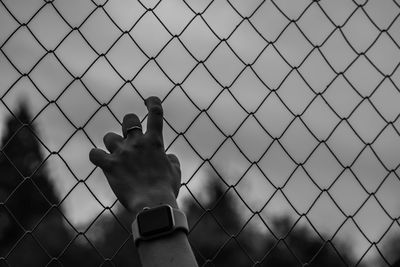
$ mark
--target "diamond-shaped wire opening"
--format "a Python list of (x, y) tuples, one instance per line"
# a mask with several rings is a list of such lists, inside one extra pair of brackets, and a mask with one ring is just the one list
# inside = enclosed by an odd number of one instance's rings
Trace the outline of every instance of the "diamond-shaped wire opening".
[(201, 17), (202, 16), (196, 16), (185, 28), (184, 32), (179, 36), (180, 39), (195, 58), (200, 61), (204, 61), (207, 57), (217, 45), (219, 42), (219, 40)]
[(61, 1), (54, 1), (54, 3), (53, 4), (60, 14), (62, 14), (63, 19), (66, 20), (70, 27), (76, 27), (80, 26), (89, 14), (96, 8), (95, 4), (91, 1), (72, 0), (67, 2)]
[(382, 34), (368, 51), (366, 55), (373, 65), (378, 69), (385, 75), (389, 75), (393, 73), (393, 72), (398, 66), (400, 59), (400, 49), (398, 44), (394, 43), (388, 34)]
[(234, 31), (235, 27), (240, 23), (241, 17), (231, 7), (227, 1), (212, 1), (209, 7), (207, 8), (202, 16), (205, 21), (216, 35), (220, 39), (224, 39), (228, 38), (230, 34)]
[(173, 81), (165, 75), (163, 71), (157, 63), (153, 60), (148, 61), (134, 78), (132, 84), (137, 91), (141, 96), (146, 97), (157, 94), (160, 99), (164, 99), (166, 95), (170, 92), (174, 85)]
[(393, 218), (399, 218), (400, 216), (400, 211), (398, 208), (398, 204), (396, 204), (396, 200), (393, 199), (397, 197), (396, 196), (397, 192), (399, 192), (400, 184), (400, 180), (396, 174), (392, 173), (389, 173), (377, 191), (376, 195), (377, 199), (381, 205), (385, 208), (386, 212)]
[(248, 113), (255, 112), (260, 105), (262, 101), (267, 95), (270, 92), (260, 80), (255, 73), (252, 68), (246, 68), (235, 81), (235, 83), (230, 87), (230, 91), (235, 98), (238, 102), (241, 107), (245, 109)]
[(230, 46), (245, 64), (252, 64), (256, 59), (262, 51), (267, 44), (266, 42), (254, 28), (248, 20), (244, 20), (235, 30), (232, 34), (227, 41)]
[(318, 142), (317, 140), (310, 131), (307, 127), (300, 119), (296, 118), (285, 131), (284, 135), (279, 139), (282, 145), (290, 156), (293, 158), (296, 163), (301, 163), (305, 161), (310, 155), (317, 146)]
[(347, 216), (353, 216), (366, 200), (369, 196), (367, 191), (361, 187), (359, 182), (354, 174), (350, 170), (346, 170), (340, 174), (340, 175), (332, 186), (330, 187), (329, 192), (342, 212)]
[(188, 76), (191, 70), (195, 67), (197, 62), (195, 60), (181, 43), (178, 38), (174, 38), (166, 45), (160, 53), (157, 58), (157, 62), (166, 75), (170, 79), (175, 83), (182, 83), (184, 79)]
[(326, 100), (322, 97), (317, 96), (307, 108), (304, 113), (301, 117), (305, 125), (315, 137), (319, 140), (326, 140), (340, 122), (340, 118), (333, 112), (331, 107), (327, 104)]
[(124, 34), (114, 43), (111, 49), (107, 54), (107, 57), (110, 61), (112, 65), (121, 76), (126, 80), (130, 80), (137, 75), (137, 74), (147, 62), (148, 59), (138, 46), (135, 44), (131, 36), (127, 34)]
[(397, 131), (390, 125), (384, 129), (384, 130), (379, 136), (372, 146), (373, 149), (387, 170), (393, 170), (399, 167), (399, 158), (396, 156), (399, 150), (400, 146), (400, 138)]
[(285, 80), (281, 85), (277, 93), (282, 100), (289, 109), (293, 114), (299, 115), (305, 112), (310, 103), (314, 99), (314, 94), (305, 81), (301, 77), (298, 72), (292, 72)]
[(319, 188), (315, 185), (306, 172), (301, 168), (297, 168), (285, 186), (283, 190), (284, 194), (288, 197), (289, 202), (293, 203), (293, 207), (298, 213), (302, 214), (307, 212), (311, 206), (313, 202), (318, 196), (320, 192)]
[[(97, 56), (94, 50), (89, 46), (81, 35), (78, 30), (74, 30), (67, 35), (63, 41), (57, 48), (54, 52), (61, 61), (66, 69), (75, 77), (81, 77), (91, 65), (95, 60)], [(75, 59), (79, 58), (79, 62)]]
[(65, 69), (60, 63), (57, 59), (54, 54), (47, 54), (45, 58), (41, 60), (39, 64), (34, 68), (29, 77), (31, 78), (35, 85), (39, 88), (40, 92), (44, 94), (47, 99), (54, 100), (58, 98), (64, 91), (66, 87), (70, 84), (73, 78)]
[(382, 118), (376, 111), (369, 101), (363, 101), (351, 115), (348, 121), (350, 125), (365, 143), (370, 143), (373, 141), (386, 125), (384, 120)]
[[(132, 27), (140, 18), (144, 13), (146, 11), (144, 7), (140, 3), (139, 1), (129, 1), (113, 0), (109, 0), (104, 7), (106, 12), (117, 25), (124, 31), (129, 31)], [(121, 12), (121, 8), (123, 5), (123, 12)]]
[(325, 58), (336, 72), (341, 72), (345, 71), (356, 58), (357, 54), (356, 53), (347, 42), (344, 35), (339, 29), (333, 32), (320, 48)]
[(266, 132), (274, 138), (280, 137), (293, 119), (294, 117), (282, 102), (278, 96), (274, 93), (269, 94), (264, 101), (257, 111), (254, 115), (257, 120), (261, 125)]
[(229, 46), (229, 43), (225, 42), (220, 42), (217, 46), (204, 64), (213, 77), (221, 86), (226, 87), (232, 84), (237, 76), (238, 76), (245, 67), (243, 62), (237, 57)]
[(51, 4), (46, 4), (44, 8), (42, 8), (38, 14), (36, 14), (32, 21), (29, 23), (29, 27), (32, 31), (34, 35), (39, 41), (43, 45), (49, 50), (54, 50), (55, 47), (62, 41), (63, 37), (67, 35), (70, 30), (70, 28), (67, 23), (66, 24)]
[(324, 10), (330, 20), (337, 25), (343, 25), (346, 21), (352, 14), (357, 7), (357, 3), (355, 1), (349, 0), (338, 0), (334, 2), (329, 1), (325, 1), (319, 2), (319, 6)]
[(289, 25), (288, 25), (274, 44), (274, 46), (282, 59), (289, 63), (291, 67), (298, 67), (305, 59), (311, 51), (312, 51), (313, 47), (310, 43), (305, 37), (305, 36), (297, 26), (293, 22)]
[(284, 185), (289, 177), (290, 177), (291, 173), (295, 170), (296, 166), (295, 162), (290, 158), (283, 148), (279, 143), (275, 141), (268, 149), (268, 153), (264, 154), (264, 155), (258, 163), (258, 165), (263, 172), (266, 176), (276, 187), (280, 187)]
[(400, 108), (397, 104), (400, 100), (399, 90), (396, 87), (394, 83), (389, 80), (385, 79), (376, 90), (371, 98), (374, 106), (378, 109), (380, 114), (384, 117), (385, 120), (389, 122), (393, 122), (397, 117), (400, 112)]
[(219, 127), (225, 135), (233, 135), (240, 126), (246, 117), (246, 113), (240, 106), (238, 102), (232, 95), (228, 90), (224, 90), (214, 101), (210, 108), (208, 109), (208, 113), (212, 119)]
[(310, 6), (297, 23), (305, 37), (310, 40), (313, 45), (318, 45), (322, 44), (335, 28), (333, 23), (328, 19), (330, 18), (326, 16), (318, 3), (315, 3), (311, 6)]
[(266, 1), (260, 6), (250, 19), (250, 21), (252, 24), (266, 41), (272, 42), (276, 40), (280, 35), (280, 34), (286, 27), (289, 24), (290, 20), (281, 13), (273, 3), (272, 1)]
[(349, 125), (347, 121), (343, 120), (335, 129), (334, 132), (330, 136), (326, 143), (329, 149), (338, 160), (342, 166), (349, 166), (355, 160), (356, 156), (360, 153), (363, 148), (363, 144), (359, 137), (357, 136)]
[(379, 161), (374, 152), (370, 147), (366, 147), (357, 158), (353, 165), (351, 169), (355, 175), (358, 179), (358, 180), (369, 193), (374, 192), (378, 189), (378, 187), (383, 181), (387, 174), (387, 172), (384, 167)]
[(358, 8), (345, 23), (342, 29), (345, 36), (349, 43), (355, 51), (360, 52), (364, 52), (371, 46), (374, 41), (378, 36), (380, 32), (371, 22), (361, 8)]
[(231, 139), (227, 139), (213, 156), (211, 160), (211, 164), (215, 166), (219, 166), (220, 162), (224, 162), (224, 166), (227, 170), (225, 176), (228, 177), (228, 184), (234, 184), (238, 183), (240, 179), (244, 174), (248, 167), (248, 162), (246, 158), (242, 154), (235, 144)]
[(211, 75), (203, 64), (198, 65), (184, 82), (182, 85), (182, 88), (187, 95), (190, 100), (195, 104), (198, 109), (203, 110), (207, 109), (213, 102), (223, 89), (218, 83)]
[(340, 210), (333, 201), (331, 196), (326, 192), (322, 192), (315, 200), (311, 208), (308, 212), (306, 216), (309, 221), (313, 226), (314, 230), (328, 238), (332, 238), (336, 231), (345, 220), (346, 218), (344, 214)]
[(310, 87), (314, 92), (323, 92), (328, 86), (332, 81), (334, 79), (335, 75), (331, 67), (326, 61), (323, 56), (322, 52), (318, 50), (314, 50), (306, 59), (300, 67), (299, 70), (300, 75)]
[(193, 12), (192, 12), (184, 2), (185, 1), (172, 0), (170, 1), (161, 1), (160, 3), (154, 11), (157, 17), (161, 20), (163, 24), (168, 30), (172, 35), (179, 35), (182, 31), (191, 20), (194, 16)]
[(121, 33), (120, 31), (109, 18), (105, 13), (104, 9), (98, 7), (85, 21), (83, 25), (80, 26), (80, 32), (84, 35), (86, 40), (96, 52), (98, 54), (106, 53)]
[(253, 116), (246, 117), (246, 119), (237, 131), (233, 137), (234, 142), (249, 161), (254, 162), (258, 161), (273, 141), (270, 135), (269, 135), (263, 130), (261, 126)]
[(210, 158), (221, 144), (224, 139), (223, 135), (221, 132), (214, 124), (206, 113), (201, 113), (196, 119), (187, 132), (186, 131), (185, 137), (189, 142), (202, 159)]
[(253, 69), (257, 75), (266, 86), (269, 89), (277, 89), (282, 83), (288, 75), (290, 73), (291, 69), (287, 62), (284, 61), (277, 51), (272, 45), (268, 45), (262, 53), (257, 59), (253, 66)]
[(396, 1), (390, 0), (384, 0), (379, 2), (379, 4), (372, 1), (367, 3), (364, 8), (364, 9), (369, 16), (371, 20), (379, 29), (384, 30), (382, 29), (387, 29), (388, 27), (397, 16), (400, 9), (399, 3), (396, 3)]
[(354, 88), (345, 77), (341, 76), (337, 76), (333, 82), (329, 86), (326, 90), (323, 95), (325, 100), (327, 101), (329, 105), (340, 118), (347, 118), (353, 111), (362, 100), (361, 95), (360, 97), (359, 92), (353, 89)]
[(157, 19), (155, 15), (151, 12), (146, 12), (135, 24), (135, 25), (130, 32), (134, 40), (138, 40), (137, 43), (143, 50), (147, 57), (154, 57), (159, 54), (160, 50), (164, 47), (171, 38), (171, 34), (167, 31)]
[(5, 55), (17, 69), (21, 73), (28, 73), (45, 54), (45, 50), (43, 48), (35, 39), (31, 32), (25, 27), (19, 27), (7, 41), (1, 47), (2, 51)]
[[(370, 242), (378, 242), (383, 236), (392, 223), (392, 221), (388, 215), (384, 212), (374, 196), (371, 196), (364, 204), (354, 217), (355, 222), (361, 230), (362, 232)], [(374, 216), (367, 219), (368, 214), (374, 214)]]

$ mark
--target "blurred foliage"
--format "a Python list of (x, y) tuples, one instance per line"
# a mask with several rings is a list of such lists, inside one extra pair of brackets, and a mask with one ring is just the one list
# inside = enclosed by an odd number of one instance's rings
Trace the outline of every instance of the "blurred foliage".
[(37, 129), (31, 122), (32, 118), (29, 113), (26, 102), (21, 102), (17, 111), (6, 120), (1, 144), (2, 148), (0, 156), (0, 203), (5, 203), (0, 205), (0, 257), (6, 256), (13, 266), (31, 266), (32, 262), (47, 263), (52, 255), (57, 255), (66, 244), (69, 235), (62, 223), (62, 217), (57, 208), (58, 200), (52, 184), (47, 175), (42, 147), (37, 136)]
[[(66, 220), (59, 206), (60, 202), (46, 170), (41, 146), (36, 129), (32, 123), (26, 103), (22, 102), (18, 111), (6, 121), (5, 133), (2, 139), (2, 152), (0, 156), (0, 266), (140, 266), (139, 258), (133, 243), (130, 231), (131, 216), (125, 209), (107, 210), (95, 220), (88, 230), (81, 233)], [(215, 173), (210, 172), (204, 179), (203, 193), (207, 200), (202, 203), (194, 197), (186, 199), (184, 205), (191, 230), (189, 238), (197, 259), (200, 266), (254, 266), (287, 266), (327, 266), (353, 266), (356, 262), (351, 258), (349, 246), (339, 242), (324, 242), (324, 237), (316, 235), (311, 228), (298, 224), (288, 217), (270, 218), (268, 228), (264, 231), (252, 226), (240, 211), (237, 195), (232, 187), (225, 185)]]
[[(309, 229), (304, 226), (297, 225), (293, 220), (286, 216), (273, 218), (269, 227), (273, 231), (262, 231), (248, 223), (249, 219), (244, 219), (239, 210), (237, 201), (241, 201), (232, 188), (228, 188), (215, 174), (211, 173), (207, 180), (211, 183), (207, 186), (211, 197), (205, 207), (201, 207), (193, 198), (189, 200), (189, 206), (187, 212), (189, 222), (192, 228), (190, 239), (200, 265), (213, 266), (252, 266), (256, 263), (260, 266), (305, 266), (306, 262), (310, 266), (352, 266), (354, 262), (346, 251), (350, 251), (343, 243), (335, 242), (335, 248), (326, 243)], [(208, 263), (208, 259), (213, 260)], [(282, 237), (281, 241), (278, 236)]]
[[(400, 267), (400, 236), (392, 236), (387, 244), (384, 244), (384, 248), (383, 253), (386, 260), (395, 267)], [(387, 266), (387, 262), (384, 262), (383, 264), (382, 262), (382, 266)]]

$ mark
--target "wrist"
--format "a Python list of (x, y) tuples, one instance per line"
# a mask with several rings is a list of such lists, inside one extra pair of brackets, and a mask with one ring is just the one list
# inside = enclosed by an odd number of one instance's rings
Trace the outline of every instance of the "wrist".
[(132, 221), (136, 218), (137, 214), (141, 211), (146, 207), (151, 207), (158, 206), (163, 204), (167, 204), (171, 206), (173, 208), (178, 208), (177, 202), (174, 194), (172, 191), (164, 190), (163, 191), (159, 190), (156, 190), (152, 192), (146, 192), (146, 194), (139, 198), (136, 198), (135, 201), (130, 204), (126, 207), (129, 212), (131, 213), (132, 217)]

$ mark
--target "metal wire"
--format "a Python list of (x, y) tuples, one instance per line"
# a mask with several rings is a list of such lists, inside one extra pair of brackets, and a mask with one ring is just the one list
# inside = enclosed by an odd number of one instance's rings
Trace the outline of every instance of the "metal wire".
[[(63, 213), (60, 206), (71, 194), (76, 187), (83, 184), (104, 209), (92, 222), (87, 229), (94, 226), (96, 219), (100, 218), (104, 212), (111, 212), (116, 220), (119, 220), (112, 210), (117, 201), (110, 207), (104, 206), (86, 183), (96, 170), (94, 168), (86, 178), (78, 177), (60, 153), (75, 134), (82, 133), (95, 145), (86, 128), (96, 115), (103, 109), (107, 109), (119, 123), (118, 117), (110, 106), (126, 85), (130, 85), (139, 97), (145, 98), (133, 82), (150, 64), (156, 64), (172, 85), (163, 100), (165, 102), (174, 91), (181, 90), (184, 95), (197, 109), (198, 113), (183, 131), (174, 128), (171, 118), (165, 118), (166, 124), (174, 131), (175, 137), (167, 148), (171, 147), (178, 138), (183, 138), (203, 162), (182, 186), (193, 196), (195, 202), (202, 208), (202, 205), (190, 188), (189, 183), (204, 164), (210, 164), (227, 187), (223, 195), (234, 191), (252, 215), (234, 235), (216, 220), (221, 232), (232, 236), (221, 245), (212, 258), (203, 257), (206, 264), (211, 264), (231, 241), (236, 242), (255, 267), (263, 259), (255, 259), (250, 255), (238, 237), (254, 217), (259, 217), (278, 241), (272, 248), (266, 251), (264, 258), (268, 258), (277, 246), (284, 244), (302, 266), (307, 263), (298, 258), (284, 237), (280, 238), (260, 214), (269, 204), (277, 194), (282, 194), (296, 214), (296, 220), (286, 237), (293, 231), (299, 221), (305, 219), (324, 243), (320, 250), (325, 246), (331, 245), (346, 266), (347, 265), (333, 241), (346, 222), (352, 221), (370, 245), (354, 264), (360, 265), (369, 252), (375, 248), (385, 264), (390, 265), (394, 263), (387, 259), (379, 246), (393, 225), (400, 226), (400, 218), (392, 215), (377, 196), (379, 190), (391, 174), (400, 180), (398, 173), (399, 165), (388, 167), (380, 153), (376, 153), (375, 143), (389, 129), (399, 137), (399, 112), (390, 121), (372, 99), (387, 82), (399, 93), (399, 70), (400, 62), (394, 54), (395, 66), (389, 71), (381, 67), (370, 57), (369, 53), (381, 38), (386, 38), (396, 53), (400, 54), (399, 37), (394, 35), (400, 23), (400, 3), (395, 0), (388, 1), (396, 12), (388, 26), (383, 29), (371, 16), (367, 7), (372, 0), (362, 2), (354, 0), (347, 2), (354, 8), (345, 10), (346, 17), (340, 25), (332, 18), (322, 0), (306, 1), (303, 8), (294, 19), (282, 6), (281, 1), (273, 0), (258, 1), (258, 6), (246, 15), (239, 9), (237, 1), (228, 0), (224, 2), (239, 19), (232, 22), (231, 32), (222, 37), (205, 15), (223, 1), (209, 1), (201, 10), (190, 0), (182, 1), (192, 14), (179, 31), (171, 31), (157, 12), (163, 1), (158, 1), (151, 9), (141, 0), (136, 1), (144, 10), (137, 20), (126, 27), (120, 25), (108, 9), (111, 1), (107, 0), (101, 3), (91, 0), (92, 9), (79, 25), (72, 25), (57, 5), (60, 0), (45, 0), (31, 13), (26, 21), (21, 21), (10, 7), (10, 1), (0, 0), (0, 7), (4, 9), (17, 25), (0, 45), (1, 54), (13, 68), (17, 78), (8, 88), (1, 88), (0, 102), (12, 116), (16, 116), (6, 100), (21, 79), (28, 79), (37, 91), (47, 102), (35, 115), (30, 123), (23, 123), (14, 136), (28, 128), (49, 154), (30, 176), (26, 177), (10, 159), (5, 151), (7, 146), (12, 139), (2, 145), (1, 152), (25, 180), (31, 180), (36, 189), (41, 190), (32, 178), (49, 157), (60, 157), (77, 182), (58, 204), (54, 204), (30, 230), (26, 229), (7, 207), (7, 200), (0, 204), (11, 216), (21, 229), (25, 229), (23, 235), (0, 261), (8, 265), (8, 257), (20, 244), (25, 237), (31, 236), (36, 244), (50, 257), (49, 265), (56, 263), (63, 265), (60, 260), (77, 239), (84, 238), (99, 257), (100, 264), (112, 264), (113, 257), (109, 258), (103, 255), (86, 235), (74, 226)], [(49, 105), (55, 105), (75, 130), (57, 151), (53, 151), (44, 139), (36, 135), (31, 125)], [(52, 256), (35, 236), (31, 234), (45, 220), (47, 215), (54, 210), (60, 213), (76, 235), (56, 257)], [(77, 126), (64, 111), (58, 101), (77, 80), (81, 83), (86, 91), (97, 104), (98, 108), (83, 125)], [(53, 100), (49, 98), (31, 76), (34, 71), (51, 53), (72, 79)], [(257, 168), (274, 188), (274, 192), (265, 203), (260, 210), (254, 210), (241, 195), (236, 187), (252, 168)], [(97, 62), (104, 59), (123, 82), (108, 101), (102, 102), (84, 79)], [(248, 162), (248, 167), (233, 185), (212, 165), (212, 160), (226, 142), (232, 142)], [(218, 130), (223, 137), (223, 142), (217, 146), (211, 156), (207, 158), (197, 151), (187, 136), (191, 128), (200, 116), (206, 116)], [(27, 30), (45, 53), (29, 68), (22, 70), (13, 57), (8, 54), (5, 48), (13, 39), (21, 29)], [(352, 215), (346, 212), (332, 194), (331, 190), (344, 172), (350, 172), (356, 179), (359, 186), (368, 196)], [(249, 118), (254, 119), (272, 141), (257, 161), (250, 158), (234, 138)], [(309, 213), (320, 199), (327, 195), (345, 219), (330, 238), (326, 239), (309, 218)], [(109, 53), (122, 38), (126, 38), (142, 52), (146, 58), (133, 76), (128, 78), (116, 68), (109, 58)], [(383, 211), (392, 221), (379, 240), (371, 240), (354, 218), (370, 199), (374, 199)], [(68, 30), (51, 50), (30, 28), (40, 12), (47, 7), (68, 26)], [(95, 55), (92, 61), (77, 77), (59, 55), (60, 48), (67, 39), (74, 34), (78, 35)], [(169, 36), (169, 40), (152, 56), (139, 42), (132, 32), (148, 14), (152, 14)], [(328, 187), (321, 187), (305, 166), (321, 146), (326, 147), (335, 159), (341, 170)], [(190, 94), (185, 83), (197, 69), (203, 67), (221, 89), (206, 109), (200, 107)], [(299, 211), (284, 190), (299, 169), (303, 171), (317, 188), (319, 192), (306, 212)], [(227, 133), (210, 113), (210, 109), (222, 94), (229, 94), (246, 114), (244, 118), (233, 131)], [(113, 43), (102, 52), (91, 42), (83, 29), (88, 21), (99, 11), (118, 32)], [(174, 42), (178, 42), (186, 51), (195, 63), (179, 80), (168, 72), (159, 61), (161, 54)], [(363, 178), (354, 171), (354, 166), (365, 150), (371, 150), (385, 171), (385, 176), (374, 191), (368, 190), (363, 183)], [(216, 41), (214, 46), (204, 58), (198, 58), (193, 50), (186, 45), (183, 36), (195, 20), (201, 20), (207, 27)], [(267, 93), (253, 110), (249, 111), (233, 91), (234, 87), (242, 74), (247, 71), (251, 72), (253, 76), (264, 88)], [(295, 167), (282, 185), (276, 185), (264, 168), (260, 167), (260, 162), (270, 154), (274, 145), (278, 145)], [(284, 140), (290, 128), (297, 123), (301, 123), (317, 144), (303, 161), (299, 161), (287, 147)], [(375, 31), (380, 32), (370, 42), (367, 48), (360, 51), (349, 38), (344, 29), (359, 11), (365, 16)], [(336, 132), (343, 124), (350, 129), (362, 147), (350, 164), (344, 164), (330, 142)], [(295, 113), (286, 102), (282, 88), (291, 75), (298, 75), (309, 90), (310, 97), (301, 113)], [(323, 139), (314, 131), (305, 118), (311, 106), (321, 100), (334, 115), (336, 124)], [(241, 26), (249, 24), (251, 30), (265, 44), (251, 60), (245, 58), (232, 46), (230, 41)], [(272, 132), (263, 122), (263, 106), (268, 104), (271, 98), (277, 98), (287, 110), (291, 118), (279, 134)], [(384, 126), (377, 130), (375, 137), (368, 141), (351, 120), (365, 103), (372, 106), (376, 116), (384, 121)], [(346, 116), (328, 99), (329, 89), (340, 79), (345, 80), (359, 100)], [(240, 62), (240, 68), (233, 79), (227, 82), (220, 78), (211, 64), (212, 57), (221, 46), (228, 47), (232, 59)], [(275, 13), (285, 19), (286, 23), (279, 33), (271, 39), (253, 20), (257, 12), (267, 4), (275, 8)], [(301, 60), (295, 63), (280, 47), (280, 43), (285, 34), (293, 26), (305, 39), (310, 49)], [(289, 70), (285, 73), (279, 73), (283, 77), (276, 86), (265, 78), (258, 67), (264, 54), (271, 49), (276, 52)], [(329, 22), (332, 32), (327, 32), (319, 43), (314, 42), (300, 22), (313, 9), (317, 9)], [(344, 69), (338, 71), (323, 49), (335, 35), (339, 36), (355, 56), (349, 59)], [(308, 64), (317, 53), (333, 74), (329, 82), (318, 89), (302, 70), (302, 66)], [(370, 92), (366, 93), (357, 86), (349, 73), (355, 68), (360, 60), (364, 60), (381, 78)], [(205, 216), (214, 216), (212, 210), (204, 208), (204, 212), (194, 224), (193, 228), (201, 224)], [(125, 240), (114, 253), (115, 257), (130, 239), (129, 228), (124, 228)], [(9, 198), (23, 185), (22, 181), (12, 191)], [(320, 251), (308, 263), (310, 265)]]

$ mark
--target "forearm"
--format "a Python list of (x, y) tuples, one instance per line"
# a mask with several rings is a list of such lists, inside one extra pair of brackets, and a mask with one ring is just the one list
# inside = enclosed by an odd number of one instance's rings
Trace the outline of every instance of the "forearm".
[(138, 251), (143, 267), (154, 267), (158, 266), (169, 267), (183, 267), (181, 266), (189, 267), (193, 267), (197, 266), (197, 264), (194, 256), (185, 233), (181, 231), (177, 231), (172, 234), (161, 238), (149, 241), (142, 241), (138, 247)]

